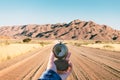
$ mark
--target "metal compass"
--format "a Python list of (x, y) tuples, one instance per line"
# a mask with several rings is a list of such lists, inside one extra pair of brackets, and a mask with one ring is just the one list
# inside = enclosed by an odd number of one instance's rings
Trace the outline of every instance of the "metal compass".
[(57, 59), (55, 62), (56, 66), (57, 66), (57, 70), (62, 71), (66, 70), (68, 67), (68, 62), (64, 59), (67, 57), (68, 53), (68, 49), (66, 45), (61, 42), (63, 41), (59, 40), (59, 44), (58, 42), (53, 48), (53, 50), (52, 50), (54, 54)]

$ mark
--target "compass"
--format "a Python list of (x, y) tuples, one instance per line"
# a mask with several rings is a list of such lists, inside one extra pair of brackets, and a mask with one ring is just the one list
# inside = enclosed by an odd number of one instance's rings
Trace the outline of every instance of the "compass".
[(56, 58), (61, 59), (66, 57), (68, 53), (68, 49), (66, 45), (60, 42), (61, 43), (56, 44), (53, 48), (53, 52)]
[(56, 66), (58, 71), (63, 71), (67, 70), (67, 69), (69, 65), (68, 66), (68, 61), (65, 60), (66, 56), (67, 58), (68, 53), (68, 49), (66, 45), (61, 42), (57, 43), (53, 48), (53, 52), (55, 56), (55, 57), (58, 59), (54, 61), (54, 62)]

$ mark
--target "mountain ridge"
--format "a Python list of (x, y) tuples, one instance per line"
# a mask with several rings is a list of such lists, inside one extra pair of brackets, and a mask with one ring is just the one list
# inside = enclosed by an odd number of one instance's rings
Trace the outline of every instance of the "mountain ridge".
[(34, 24), (25, 25), (13, 26), (0, 27), (0, 36), (5, 36), (6, 38), (6, 36), (10, 38), (19, 39), (26, 38), (26, 37), (42, 39), (59, 39), (72, 40), (70, 39), (77, 40), (111, 40), (120, 41), (120, 31), (118, 30), (113, 29), (110, 27), (106, 25), (101, 25), (94, 23), (96, 22), (90, 21), (82, 21), (78, 19), (76, 20), (74, 20), (69, 23), (65, 23), (51, 24), (40, 25)]

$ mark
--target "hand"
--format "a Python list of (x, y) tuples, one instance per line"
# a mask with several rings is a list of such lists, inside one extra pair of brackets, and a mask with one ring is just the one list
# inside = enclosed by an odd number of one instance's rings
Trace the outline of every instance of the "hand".
[(47, 69), (50, 69), (56, 72), (57, 73), (58, 73), (62, 80), (66, 80), (68, 76), (69, 76), (72, 71), (72, 64), (69, 60), (71, 53), (68, 53), (67, 57), (66, 58), (67, 62), (68, 61), (69, 66), (67, 70), (65, 71), (57, 71), (56, 65), (54, 63), (54, 57), (55, 57), (53, 53), (51, 52), (48, 63)]

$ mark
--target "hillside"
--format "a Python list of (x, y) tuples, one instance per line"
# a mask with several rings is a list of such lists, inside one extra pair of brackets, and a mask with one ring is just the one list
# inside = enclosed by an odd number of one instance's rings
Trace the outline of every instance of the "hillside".
[(4, 35), (5, 39), (7, 37), (17, 39), (28, 37), (32, 38), (49, 39), (64, 39), (71, 40), (69, 39), (85, 40), (115, 40), (120, 41), (120, 31), (112, 29), (112, 28), (106, 25), (100, 25), (95, 23), (91, 21), (88, 22), (79, 20), (78, 19), (73, 21), (72, 21), (69, 23), (50, 24), (40, 25), (35, 25), (37, 24), (32, 25), (28, 25), (14, 26), (8, 26), (0, 27), (0, 36), (3, 36), (1, 37), (0, 38), (3, 38)]

